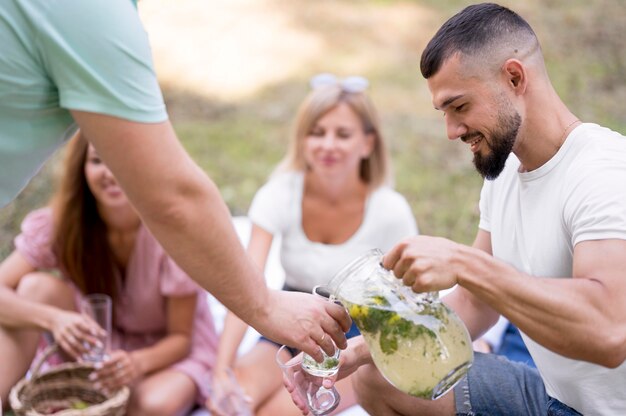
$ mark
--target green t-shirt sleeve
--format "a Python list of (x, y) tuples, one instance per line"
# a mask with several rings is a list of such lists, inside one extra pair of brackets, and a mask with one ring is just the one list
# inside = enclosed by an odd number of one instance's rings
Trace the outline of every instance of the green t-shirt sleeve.
[(139, 122), (152, 123), (167, 120), (167, 114), (153, 66), (148, 37), (141, 23), (136, 9), (130, 0), (49, 0), (45, 2), (38, 2), (41, 14), (41, 24), (37, 29), (39, 49), (47, 73), (58, 90), (60, 106), (64, 108), (105, 114)]

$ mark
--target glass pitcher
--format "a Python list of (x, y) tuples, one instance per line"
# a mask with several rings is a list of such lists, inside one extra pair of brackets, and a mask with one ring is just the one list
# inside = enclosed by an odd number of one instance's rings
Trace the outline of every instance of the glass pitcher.
[(455, 313), (439, 300), (436, 293), (415, 293), (381, 265), (383, 253), (377, 248), (354, 260), (335, 275), (326, 287), (332, 298), (339, 300), (348, 311), (366, 341), (375, 364), (384, 377), (399, 390), (419, 398), (436, 399), (451, 389), (467, 372), (473, 361), (473, 352), (471, 340), (465, 326)]

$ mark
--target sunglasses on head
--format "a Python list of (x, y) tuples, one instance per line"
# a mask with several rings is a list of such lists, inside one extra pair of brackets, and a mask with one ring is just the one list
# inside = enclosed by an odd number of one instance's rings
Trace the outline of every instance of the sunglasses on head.
[(365, 91), (369, 85), (369, 81), (365, 78), (361, 76), (349, 76), (344, 78), (340, 78), (333, 74), (327, 73), (322, 73), (312, 77), (309, 83), (312, 89), (316, 89), (328, 86), (339, 86), (343, 91), (351, 93), (356, 93)]

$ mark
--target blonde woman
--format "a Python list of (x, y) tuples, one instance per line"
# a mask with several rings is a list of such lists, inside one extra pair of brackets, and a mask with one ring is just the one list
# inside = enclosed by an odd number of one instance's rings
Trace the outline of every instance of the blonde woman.
[[(281, 237), (280, 259), (285, 272), (285, 290), (310, 292), (314, 286), (324, 284), (346, 263), (373, 247), (386, 250), (403, 238), (417, 234), (415, 219), (405, 198), (391, 188), (390, 168), (386, 144), (382, 135), (376, 110), (366, 93), (368, 81), (361, 77), (338, 78), (330, 74), (320, 74), (311, 80), (312, 89), (298, 110), (288, 153), (269, 180), (256, 194), (248, 213), (253, 225), (247, 251), (260, 268), (264, 270), (272, 241), (277, 235)], [(249, 397), (252, 410), (258, 415), (278, 415), (301, 414), (282, 385), (282, 376), (274, 358), (279, 345), (263, 337), (246, 355), (236, 359), (237, 349), (246, 329), (245, 324), (229, 312), (222, 335), (216, 365), (215, 384), (226, 379), (226, 370), (232, 367), (239, 383)], [(342, 398), (338, 412), (355, 403), (349, 379), (336, 384)], [(347, 337), (358, 335), (358, 331), (353, 325)]]

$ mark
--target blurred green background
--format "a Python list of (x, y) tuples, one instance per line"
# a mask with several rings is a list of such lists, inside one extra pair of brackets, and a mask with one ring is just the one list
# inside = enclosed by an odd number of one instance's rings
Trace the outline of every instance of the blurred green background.
[[(371, 95), (380, 113), (394, 164), (396, 188), (408, 198), (422, 233), (444, 236), (470, 244), (477, 230), (477, 204), (482, 180), (474, 170), (467, 147), (446, 139), (442, 115), (433, 109), (426, 84), (419, 72), (419, 57), (427, 41), (446, 19), (472, 1), (434, 0), (210, 0), (140, 0), (139, 11), (151, 40), (157, 70), (170, 116), (184, 146), (220, 188), (232, 214), (245, 214), (254, 194), (283, 155), (294, 112), (308, 89), (307, 80), (316, 73), (330, 71), (342, 76), (356, 74), (369, 78)], [(626, 6), (623, 0), (528, 0), (524, 2), (501, 1), (525, 17), (538, 34), (553, 83), (567, 105), (582, 121), (598, 123), (626, 133), (626, 112), (622, 109), (626, 98)], [(0, 254), (3, 258), (12, 248), (12, 240), (26, 212), (45, 204), (50, 197), (61, 154), (56, 154), (14, 203), (0, 210)]]

